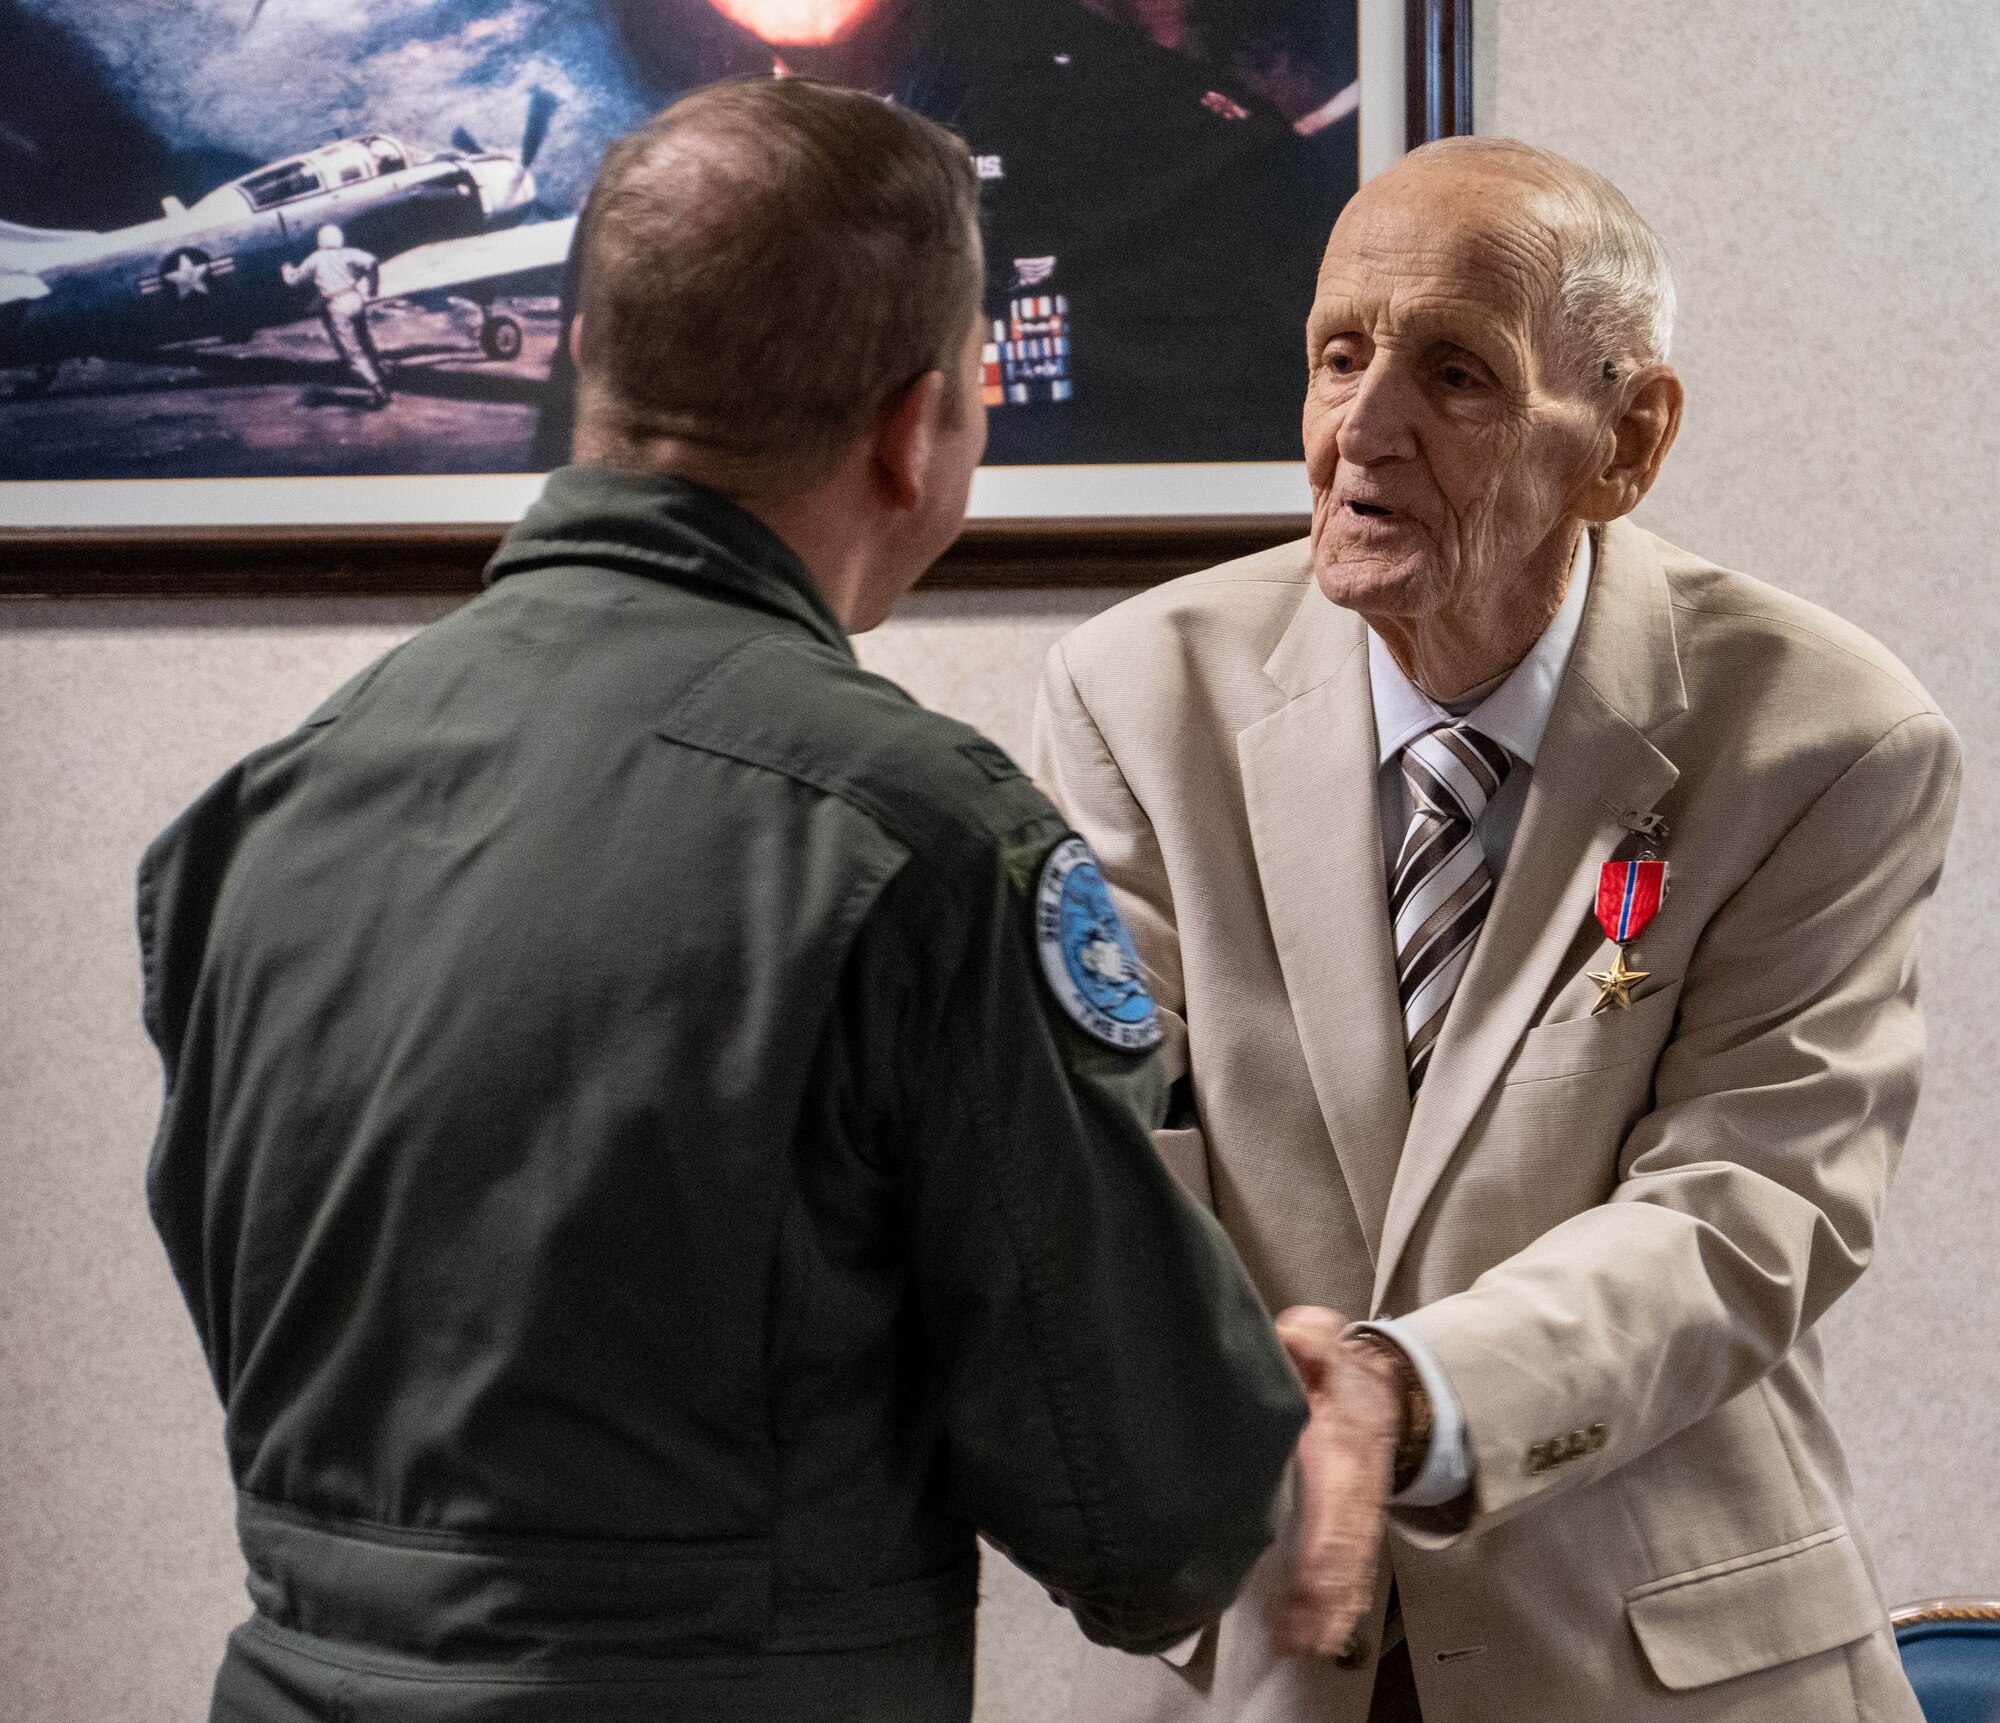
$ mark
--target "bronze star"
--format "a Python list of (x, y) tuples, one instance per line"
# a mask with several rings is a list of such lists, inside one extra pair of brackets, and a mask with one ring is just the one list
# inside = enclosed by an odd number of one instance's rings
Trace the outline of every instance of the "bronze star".
[(1590, 972), (1588, 978), (1600, 986), (1600, 996), (1593, 1009), (1593, 1014), (1603, 1011), (1615, 1004), (1619, 1009), (1629, 1008), (1632, 1003), (1630, 992), (1633, 986), (1649, 977), (1650, 972), (1625, 968), (1625, 952), (1619, 950), (1611, 969), (1605, 972)]

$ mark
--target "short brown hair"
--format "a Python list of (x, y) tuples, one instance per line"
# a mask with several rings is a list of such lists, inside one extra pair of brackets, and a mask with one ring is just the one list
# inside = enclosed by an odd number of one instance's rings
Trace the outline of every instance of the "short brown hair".
[(977, 182), (965, 143), (937, 124), (880, 98), (799, 78), (719, 83), (689, 95), (607, 150), (582, 226), (580, 423), (616, 451), (667, 438), (698, 445), (707, 461), (749, 483), (811, 479), (855, 437), (892, 392), (934, 368), (953, 380), (982, 295)]

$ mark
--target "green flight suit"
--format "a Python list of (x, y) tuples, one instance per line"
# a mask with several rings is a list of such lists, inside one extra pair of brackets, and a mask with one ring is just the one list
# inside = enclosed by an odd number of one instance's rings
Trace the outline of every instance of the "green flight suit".
[[(580, 467), (562, 472), (494, 561), (490, 590), (358, 676), (297, 732), (234, 767), (152, 846), (140, 871), (147, 1019), (167, 1073), (148, 1196), (221, 1394), (254, 1615), (233, 1637), (216, 1686), (216, 1719), (660, 1719), (962, 1723), (969, 1713), (977, 1531), (1003, 1546), (1100, 1640), (1141, 1651), (1164, 1646), (1224, 1606), (1273, 1533), (1273, 1498), (1304, 1415), (1302, 1398), (1229, 1243), (1164, 1173), (1147, 1140), (1163, 1099), (1151, 1056), (1120, 1045), (1156, 1034), (1141, 981), (1116, 989), (1122, 928), (1039, 894), (1097, 879), (1056, 812), (996, 747), (864, 671), (797, 558), (753, 517), (688, 483)], [(1082, 1001), (1059, 963), (1086, 955)]]

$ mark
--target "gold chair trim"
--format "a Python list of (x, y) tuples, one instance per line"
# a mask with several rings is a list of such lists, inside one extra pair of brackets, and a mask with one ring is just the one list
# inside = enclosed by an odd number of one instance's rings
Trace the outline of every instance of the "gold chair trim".
[(2000, 1623), (2000, 1600), (1968, 1597), (1942, 1597), (1903, 1606), (1891, 1612), (1891, 1624), (1895, 1630), (1952, 1622)]

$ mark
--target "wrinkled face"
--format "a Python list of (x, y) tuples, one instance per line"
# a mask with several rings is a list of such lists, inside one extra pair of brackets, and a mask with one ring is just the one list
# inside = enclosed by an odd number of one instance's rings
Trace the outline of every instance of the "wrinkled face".
[(1344, 210), (1325, 253), (1308, 327), (1310, 378), (1304, 413), (1305, 452), (1313, 493), (1313, 567), (1328, 598), (1365, 613), (1420, 618), (1507, 601), (1514, 586), (1528, 602), (1544, 575), (1533, 557), (1567, 521), (1566, 506), (1587, 476), (1605, 422), (1550, 346), (1548, 309), (1560, 266), (1553, 238), (1536, 214), (1535, 192), (1505, 177), (1409, 164), (1370, 183)]
[(882, 0), (710, 0), (716, 9), (731, 21), (775, 46), (825, 46), (840, 41), (879, 6)]

